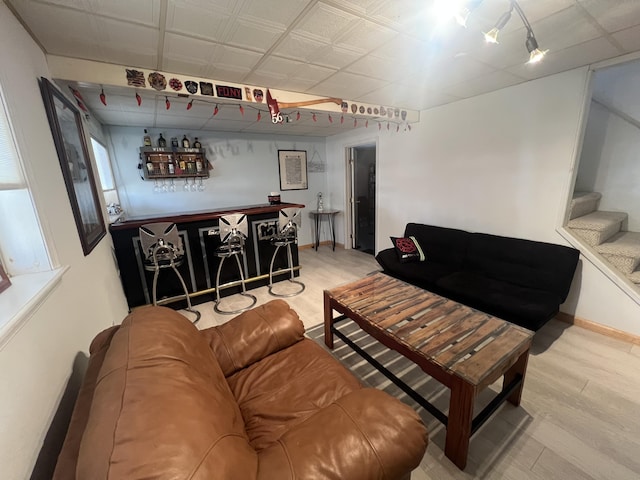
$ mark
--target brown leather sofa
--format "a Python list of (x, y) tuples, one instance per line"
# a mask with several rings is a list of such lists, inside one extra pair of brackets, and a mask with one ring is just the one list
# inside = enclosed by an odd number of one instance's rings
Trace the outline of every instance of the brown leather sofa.
[(121, 324), (99, 333), (91, 344), (89, 364), (54, 475), (54, 480), (215, 479), (337, 479), (405, 479), (418, 466), (427, 446), (427, 430), (413, 409), (379, 390), (363, 387), (348, 371), (319, 345), (304, 337), (304, 328), (296, 313), (283, 300), (275, 300), (244, 313), (225, 324), (200, 331), (176, 311), (163, 307), (143, 307), (134, 311)]

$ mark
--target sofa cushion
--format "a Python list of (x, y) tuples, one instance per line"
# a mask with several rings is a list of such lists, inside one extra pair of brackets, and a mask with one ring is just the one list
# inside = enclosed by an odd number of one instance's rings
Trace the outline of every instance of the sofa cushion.
[(423, 288), (433, 288), (437, 280), (458, 270), (456, 267), (444, 264), (434, 261), (429, 258), (423, 262), (415, 263), (402, 263), (398, 260), (394, 248), (381, 250), (376, 256), (376, 260), (382, 267), (384, 271), (390, 275), (407, 281)]
[(257, 469), (257, 456), (249, 444), (241, 414), (220, 368), (206, 340), (189, 320), (173, 310), (163, 307), (142, 307), (128, 316), (113, 337), (96, 381), (90, 413), (80, 448), (77, 471), (78, 478), (96, 479), (117, 478), (175, 479), (189, 472), (188, 478), (251, 478)]
[(470, 239), (467, 259), (464, 269), (473, 271), (488, 277), (521, 286), (551, 292), (560, 299), (558, 303), (564, 302), (568, 294), (579, 257), (579, 251), (565, 246), (522, 239), (505, 237), (480, 233), (472, 233)]
[(241, 369), (271, 354), (288, 347), (304, 338), (304, 326), (296, 312), (283, 299), (274, 299), (264, 304), (244, 312), (237, 316), (233, 320), (220, 325), (202, 330), (201, 334), (207, 339), (225, 376), (229, 376)]
[(559, 299), (557, 295), (553, 293), (521, 286), (491, 278), (471, 272), (457, 272), (441, 279), (437, 282), (438, 286), (447, 291), (447, 295), (453, 299), (470, 305), (482, 311), (532, 330), (537, 330), (558, 312)]
[(419, 243), (425, 255), (428, 260), (443, 264), (450, 265), (456, 268), (461, 267), (465, 256), (469, 239), (469, 232), (455, 229), (422, 224), (414, 223), (407, 223), (404, 234), (405, 237), (414, 236)]
[(328, 353), (313, 341), (305, 338), (286, 349), (277, 352), (238, 372), (227, 379), (243, 415), (247, 433), (254, 448), (259, 451), (275, 443), (285, 432), (343, 396), (362, 387), (357, 379)]

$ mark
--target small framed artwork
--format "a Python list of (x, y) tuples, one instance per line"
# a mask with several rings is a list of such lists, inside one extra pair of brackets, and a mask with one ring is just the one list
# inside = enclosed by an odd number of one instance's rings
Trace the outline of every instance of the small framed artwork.
[(99, 199), (82, 124), (80, 113), (73, 103), (66, 97), (47, 79), (42, 76), (40, 83), (43, 99), (58, 157), (82, 247), (85, 256), (89, 254), (106, 234), (106, 228)]
[(10, 280), (7, 275), (3, 268), (2, 264), (0, 262), (0, 292), (1, 292), (7, 289), (11, 284)]
[(280, 185), (280, 190), (303, 190), (308, 189), (307, 168), (307, 152), (300, 150), (278, 150)]

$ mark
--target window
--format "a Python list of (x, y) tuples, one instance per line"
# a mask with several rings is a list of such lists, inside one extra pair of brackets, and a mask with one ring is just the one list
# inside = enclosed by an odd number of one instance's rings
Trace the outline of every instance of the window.
[(113, 222), (117, 216), (120, 205), (118, 193), (116, 188), (110, 159), (106, 147), (92, 136), (91, 142), (96, 162), (105, 204), (107, 207), (110, 222)]
[(46, 271), (51, 269), (49, 258), (31, 196), (23, 171), (19, 153), (16, 143), (3, 95), (0, 89), (0, 258), (7, 273), (11, 276)]
[[(53, 269), (23, 166), (18, 145), (16, 141), (3, 91), (0, 85), (0, 262), (11, 279), (11, 285), (0, 293), (0, 349), (40, 303), (58, 282), (64, 272), (64, 268)], [(8, 278), (0, 275), (0, 285), (8, 286)]]

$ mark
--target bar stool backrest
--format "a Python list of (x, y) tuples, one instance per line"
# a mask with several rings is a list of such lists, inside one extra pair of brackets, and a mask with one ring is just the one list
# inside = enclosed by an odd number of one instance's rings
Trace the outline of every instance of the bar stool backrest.
[(300, 208), (290, 207), (281, 209), (279, 213), (278, 226), (279, 237), (294, 237), (297, 235), (297, 231), (301, 225), (301, 212)]
[(142, 250), (146, 263), (162, 265), (172, 262), (176, 263), (181, 260), (184, 254), (184, 250), (183, 243), (175, 223), (167, 222), (160, 222), (142, 225), (139, 229), (139, 233)]
[(228, 214), (220, 217), (219, 222), (220, 239), (222, 243), (232, 244), (235, 243), (242, 243), (248, 236), (248, 227), (247, 216), (244, 214)]

